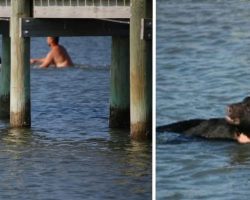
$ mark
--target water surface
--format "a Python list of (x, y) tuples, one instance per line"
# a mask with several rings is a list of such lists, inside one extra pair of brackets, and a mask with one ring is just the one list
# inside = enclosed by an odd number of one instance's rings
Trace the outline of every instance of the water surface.
[[(224, 117), (226, 104), (240, 101), (250, 93), (250, 84), (249, 80), (250, 74), (250, 2), (245, 0), (238, 1), (232, 0), (205, 0), (201, 1), (193, 0), (157, 0), (157, 124), (161, 125), (182, 120), (197, 118)], [(250, 145), (239, 145), (233, 142), (219, 141), (209, 141), (184, 137), (180, 134), (166, 133), (157, 133), (157, 199), (216, 199), (220, 200), (233, 199), (248, 199), (249, 193)]]
[[(151, 199), (152, 166), (151, 161), (151, 144), (134, 142), (129, 139), (129, 130), (114, 130), (108, 128), (109, 112), (109, 98), (110, 58), (111, 38), (98, 37), (61, 38), (61, 42), (68, 50), (76, 66), (68, 69), (57, 69), (53, 68), (43, 69), (31, 68), (31, 75), (32, 129), (9, 129), (6, 121), (0, 121), (0, 175), (1, 179), (0, 188), (0, 199), (54, 199), (129, 199)], [(31, 44), (31, 57), (43, 57), (49, 49), (45, 42), (45, 38), (33, 38)]]

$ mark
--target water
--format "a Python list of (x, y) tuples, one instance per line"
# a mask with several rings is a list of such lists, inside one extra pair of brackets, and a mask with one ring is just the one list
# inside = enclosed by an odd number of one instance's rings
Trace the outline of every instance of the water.
[[(109, 106), (109, 74), (111, 38), (77, 37), (75, 38), (61, 38), (61, 43), (66, 46), (72, 57), (73, 61), (78, 64), (74, 68), (62, 69), (51, 68), (47, 69), (31, 68), (31, 75), (32, 125), (31, 129), (9, 129), (7, 122), (1, 121), (0, 126), (0, 175), (1, 179), (0, 186), (0, 199), (56, 199), (77, 199), (151, 199), (152, 172), (151, 155), (151, 144), (131, 141), (129, 137), (129, 131), (113, 130), (108, 128)], [(31, 57), (42, 57), (49, 51), (44, 38), (33, 38), (32, 42)]]
[[(249, 95), (250, 89), (249, 79), (250, 75), (250, 2), (246, 0), (205, 0), (201, 1), (195, 0), (157, 0), (157, 115), (157, 124), (161, 125), (186, 119), (220, 117), (224, 117), (226, 105), (233, 102), (241, 101), (245, 96)], [(164, 133), (157, 133), (157, 199), (188, 199), (192, 200), (197, 199), (225, 200), (232, 199), (248, 199), (250, 180), (249, 176), (250, 164), (250, 145), (240, 145), (234, 142), (218, 141), (209, 141), (184, 137), (178, 134)]]

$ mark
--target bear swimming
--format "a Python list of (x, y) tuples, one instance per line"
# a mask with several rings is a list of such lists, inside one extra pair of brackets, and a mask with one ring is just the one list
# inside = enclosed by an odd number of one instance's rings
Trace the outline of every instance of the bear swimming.
[(162, 126), (157, 127), (157, 132), (169, 132), (182, 133), (186, 135), (194, 136), (213, 139), (229, 139), (236, 140), (238, 135), (244, 134), (250, 138), (250, 97), (246, 97), (242, 102), (232, 104), (227, 106), (227, 114), (225, 118), (198, 119), (193, 119), (174, 123)]

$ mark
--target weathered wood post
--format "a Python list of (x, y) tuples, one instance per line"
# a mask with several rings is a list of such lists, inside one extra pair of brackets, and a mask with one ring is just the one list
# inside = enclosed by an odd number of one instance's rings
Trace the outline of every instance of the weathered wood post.
[(0, 88), (0, 117), (2, 118), (9, 117), (10, 105), (10, 40), (9, 36), (5, 35), (3, 35), (2, 38), (2, 60), (1, 69)]
[(112, 50), (111, 73), (111, 87), (110, 110), (110, 119), (109, 124), (111, 128), (125, 128), (129, 127), (130, 121), (130, 92), (129, 90), (130, 86), (129, 81), (130, 83), (129, 76), (129, 37), (124, 37), (112, 36)]
[(142, 23), (142, 19), (147, 18), (152, 18), (152, 0), (132, 0), (131, 5), (130, 32), (130, 96), (131, 128), (131, 136), (133, 139), (142, 140), (149, 138), (151, 138), (152, 134), (152, 41), (141, 38), (142, 29), (143, 29)]
[(23, 17), (31, 17), (31, 12), (32, 0), (12, 0), (11, 3), (10, 35), (11, 37), (11, 80), (10, 89), (11, 87), (10, 96), (10, 127), (19, 127), (30, 126), (31, 122), (30, 117), (30, 55), (30, 38), (25, 38), (19, 35), (21, 34), (20, 26), (20, 19)]

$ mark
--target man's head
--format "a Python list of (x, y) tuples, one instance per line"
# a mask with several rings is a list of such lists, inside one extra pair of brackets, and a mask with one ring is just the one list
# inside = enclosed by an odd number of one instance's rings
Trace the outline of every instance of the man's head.
[(55, 45), (58, 45), (59, 41), (59, 37), (53, 37), (49, 36), (51, 37), (47, 37), (47, 43), (49, 46), (53, 45), (51, 46)]

